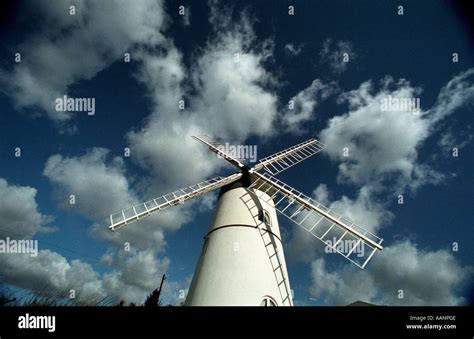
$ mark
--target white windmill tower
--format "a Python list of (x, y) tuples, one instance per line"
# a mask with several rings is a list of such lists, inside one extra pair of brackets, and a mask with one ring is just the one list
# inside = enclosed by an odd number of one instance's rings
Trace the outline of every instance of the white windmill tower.
[(225, 177), (217, 177), (162, 196), (110, 216), (110, 229), (114, 230), (171, 206), (175, 206), (195, 197), (221, 187), (216, 211), (207, 233), (201, 254), (184, 305), (201, 305), (230, 306), (235, 305), (258, 306), (292, 306), (293, 303), (277, 217), (277, 211), (326, 244), (326, 249), (340, 254), (360, 268), (364, 268), (376, 251), (382, 249), (381, 244), (383, 240), (293, 188), (272, 176), (277, 174), (321, 151), (325, 146), (317, 140), (312, 139), (260, 160), (254, 167), (250, 168), (243, 164), (243, 160), (226, 153), (222, 144), (212, 141), (206, 136), (192, 136), (197, 140), (238, 168), (237, 172)]

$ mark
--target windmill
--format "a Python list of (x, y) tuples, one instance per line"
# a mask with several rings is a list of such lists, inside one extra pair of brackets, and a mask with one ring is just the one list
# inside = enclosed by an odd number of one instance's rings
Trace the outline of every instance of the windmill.
[(207, 233), (199, 260), (184, 305), (207, 305), (292, 306), (293, 302), (277, 217), (277, 211), (324, 243), (326, 252), (338, 253), (360, 268), (364, 268), (377, 250), (382, 250), (382, 239), (373, 234), (274, 177), (278, 174), (321, 151), (325, 146), (316, 139), (311, 139), (262, 159), (252, 168), (245, 165), (244, 160), (226, 152), (223, 144), (213, 141), (208, 136), (192, 136), (200, 142), (236, 167), (238, 171), (225, 177), (219, 176), (197, 184), (184, 188), (111, 215), (109, 229), (115, 230), (166, 208), (181, 204), (190, 199), (220, 188), (218, 203), (215, 213)]

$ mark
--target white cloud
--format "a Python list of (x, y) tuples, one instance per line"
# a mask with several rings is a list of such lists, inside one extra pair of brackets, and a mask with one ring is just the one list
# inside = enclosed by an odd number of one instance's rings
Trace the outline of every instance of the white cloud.
[[(342, 214), (360, 226), (374, 233), (393, 221), (394, 215), (386, 209), (387, 204), (395, 200), (399, 193), (404, 193), (407, 188), (414, 190), (425, 184), (439, 184), (446, 176), (434, 170), (429, 163), (419, 163), (418, 154), (425, 140), (436, 131), (436, 124), (459, 107), (472, 100), (473, 84), (466, 79), (474, 73), (469, 70), (455, 77), (442, 89), (435, 105), (430, 110), (421, 110), (418, 114), (408, 111), (385, 111), (381, 109), (383, 100), (390, 96), (399, 99), (416, 97), (420, 95), (421, 89), (413, 87), (405, 80), (394, 81), (390, 76), (382, 80), (379, 92), (375, 91), (371, 81), (362, 83), (358, 89), (341, 94), (340, 103), (348, 103), (349, 113), (331, 118), (320, 134), (322, 142), (326, 144), (325, 151), (332, 160), (340, 162), (338, 177), (340, 182), (356, 185), (357, 189), (355, 198), (344, 195), (337, 199), (331, 199), (326, 185), (319, 185), (312, 194), (316, 199), (336, 212)], [(297, 248), (307, 248), (311, 240), (311, 236), (298, 232), (293, 234), (290, 244), (292, 249), (290, 253), (298, 253)], [(307, 261), (316, 258), (319, 252), (307, 251), (299, 258)], [(349, 157), (344, 157), (344, 147), (349, 151)]]
[[(29, 289), (45, 294), (67, 296), (70, 289), (74, 289), (76, 293), (76, 302), (83, 302), (102, 297), (103, 293), (98, 275), (89, 264), (76, 260), (69, 261), (59, 254), (48, 250), (40, 250), (35, 258), (29, 254), (11, 253), (0, 255), (0, 274), (2, 282)], [(0, 233), (6, 237), (21, 239), (33, 238), (36, 233), (52, 231), (52, 228), (43, 226), (52, 219), (42, 214), (38, 209), (36, 198), (37, 191), (34, 187), (9, 185), (4, 179), (0, 179), (0, 222), (2, 226)], [(41, 240), (37, 246), (41, 247)]]
[[(373, 90), (372, 81), (364, 82), (358, 89), (342, 94), (341, 99), (349, 104), (349, 112), (341, 116), (337, 116), (330, 119), (327, 126), (320, 134), (322, 142), (326, 144), (326, 151), (333, 160), (342, 161), (339, 166), (339, 179), (359, 184), (363, 184), (383, 179), (380, 176), (397, 173), (405, 184), (410, 182), (415, 174), (415, 163), (417, 159), (417, 149), (421, 143), (428, 135), (429, 121), (423, 117), (423, 114), (415, 114), (409, 111), (383, 111), (380, 104), (390, 95), (394, 98), (407, 98), (416, 97), (421, 91), (414, 88), (406, 81), (402, 80), (395, 84), (392, 79), (386, 78), (379, 93), (372, 94)], [(344, 148), (348, 149), (349, 157), (344, 157)], [(396, 90), (390, 90), (389, 86), (396, 86)]]
[(251, 135), (268, 136), (272, 134), (273, 121), (276, 116), (276, 108), (277, 96), (265, 88), (273, 79), (271, 73), (267, 72), (262, 63), (267, 59), (268, 47), (264, 45), (263, 49), (252, 49), (250, 45), (255, 41), (254, 34), (246, 19), (232, 30), (221, 34), (216, 41), (212, 41), (207, 47), (204, 53), (193, 67), (193, 79), (200, 95), (191, 102), (197, 119), (207, 121), (204, 129), (219, 135), (224, 135), (231, 140), (242, 140)]
[(371, 232), (374, 233), (382, 227), (391, 223), (394, 215), (386, 209), (383, 203), (377, 202), (374, 194), (368, 186), (363, 186), (357, 193), (357, 198), (353, 200), (344, 195), (338, 200), (331, 203), (328, 207), (337, 213), (344, 215), (346, 217), (358, 225)]
[(189, 290), (190, 285), (192, 280), (192, 275), (188, 275), (186, 278), (179, 282), (169, 282), (166, 287), (163, 288), (163, 300), (167, 300), (169, 304), (177, 306), (183, 306), (184, 304), (185, 298)]
[[(146, 0), (132, 3), (128, 1), (118, 0), (91, 1), (87, 0), (81, 2), (71, 1), (38, 1), (24, 9), (25, 13), (41, 19), (41, 24), (34, 34), (15, 47), (22, 55), (22, 62), (15, 65), (11, 71), (0, 70), (0, 82), (5, 90), (13, 99), (18, 108), (29, 107), (40, 107), (54, 122), (64, 122), (72, 118), (70, 112), (58, 112), (54, 110), (54, 99), (67, 93), (70, 86), (78, 81), (91, 79), (100, 71), (106, 68), (115, 60), (122, 59), (125, 52), (129, 52), (132, 44), (158, 44), (164, 39), (160, 31), (164, 26), (164, 15), (161, 1)], [(76, 15), (69, 15), (69, 5), (76, 5)]]
[[(341, 270), (330, 272), (325, 266), (324, 259), (315, 260), (312, 264), (312, 279), (313, 283), (310, 289), (311, 295), (316, 298), (321, 298), (331, 305), (346, 305), (358, 300), (386, 305), (459, 305), (465, 302), (464, 298), (458, 295), (458, 289), (463, 281), (472, 274), (472, 267), (462, 267), (453, 254), (445, 250), (427, 251), (419, 249), (416, 245), (408, 241), (404, 241), (387, 247), (381, 252), (376, 255), (367, 269), (361, 270), (347, 265)], [(399, 298), (401, 289), (403, 293), (403, 298)]]
[(107, 295), (117, 300), (123, 300), (127, 302), (143, 302), (148, 294), (153, 290), (158, 287), (162, 276), (168, 269), (170, 261), (166, 256), (162, 259), (157, 259), (153, 249), (140, 251), (132, 250), (129, 252), (121, 251), (114, 253), (108, 253), (106, 263), (111, 264), (120, 269), (104, 274), (103, 281), (105, 290), (107, 291)]
[[(198, 54), (188, 71), (183, 64), (180, 53), (170, 44), (166, 52), (156, 55), (144, 54), (142, 58), (143, 68), (137, 76), (147, 87), (155, 106), (155, 111), (145, 122), (143, 126), (130, 132), (128, 137), (132, 150), (132, 158), (150, 173), (152, 180), (147, 180), (147, 184), (152, 190), (175, 185), (190, 184), (208, 177), (225, 164), (192, 139), (192, 134), (207, 134), (234, 143), (242, 143), (247, 137), (254, 135), (265, 137), (272, 135), (274, 121), (277, 115), (276, 105), (277, 96), (266, 88), (274, 82), (273, 76), (265, 68), (263, 64), (270, 56), (271, 42), (257, 44), (248, 14), (244, 12), (239, 22), (231, 22), (229, 13), (216, 11), (215, 4), (211, 11), (210, 21), (216, 31), (212, 38)], [(180, 98), (185, 100), (185, 111), (180, 111), (177, 105)], [(251, 47), (257, 45), (262, 47)]]
[(445, 151), (447, 155), (451, 156), (454, 146), (459, 150), (465, 147), (473, 140), (474, 136), (472, 132), (472, 125), (463, 126), (464, 130), (454, 132), (450, 124), (444, 122), (443, 119), (459, 108), (466, 105), (472, 106), (474, 102), (474, 87), (473, 85), (474, 69), (470, 69), (457, 75), (442, 88), (438, 96), (436, 104), (427, 112), (434, 124), (439, 122), (437, 129), (442, 130), (440, 139), (438, 143)]
[[(115, 252), (109, 251), (104, 257), (103, 262), (112, 269), (101, 276), (91, 265), (79, 260), (69, 260), (58, 253), (47, 250), (40, 250), (37, 257), (32, 257), (28, 254), (5, 254), (0, 257), (0, 275), (2, 283), (10, 284), (17, 287), (33, 291), (40, 295), (69, 299), (71, 289), (75, 291), (75, 300), (70, 300), (77, 304), (93, 305), (106, 297), (115, 304), (124, 299), (127, 303), (133, 302), (137, 304), (143, 303), (148, 295), (159, 286), (162, 275), (167, 272), (170, 262), (169, 258), (165, 257), (158, 259), (152, 249), (139, 251), (133, 249), (129, 252), (121, 251)], [(162, 300), (178, 304), (179, 290), (186, 286), (175, 281), (166, 280), (163, 289)]]
[(282, 117), (282, 121), (287, 131), (294, 133), (303, 134), (306, 130), (303, 124), (315, 118), (314, 111), (318, 104), (334, 93), (336, 89), (334, 84), (324, 84), (318, 79), (316, 79), (305, 89), (301, 91), (291, 98), (289, 103), (286, 109), (286, 113)]
[(460, 150), (468, 145), (474, 138), (474, 133), (472, 133), (472, 128), (470, 125), (466, 125), (464, 131), (456, 132), (449, 128), (442, 134), (440, 140), (439, 138), (438, 144), (444, 151), (446, 155), (451, 157), (453, 153), (454, 148), (458, 149), (458, 155)]
[[(70, 289), (76, 289), (76, 301), (80, 303), (88, 300), (100, 298), (103, 293), (98, 275), (91, 266), (78, 260), (68, 262), (66, 258), (57, 253), (47, 250), (39, 250), (37, 256), (32, 256), (28, 253), (9, 253), (0, 255), (0, 275), (2, 282), (14, 285), (22, 288), (29, 289), (45, 294), (66, 296)], [(39, 210), (36, 200), (37, 189), (31, 187), (23, 186), (9, 185), (6, 180), (0, 178), (0, 222), (1, 226), (0, 233), (3, 237), (7, 237), (19, 239), (26, 239), (33, 238), (36, 233), (52, 231), (52, 228), (43, 226), (52, 219), (42, 214)], [(40, 240), (38, 247), (42, 246)]]
[(284, 48), (285, 48), (285, 51), (291, 55), (296, 56), (300, 54), (303, 49), (303, 44), (302, 44), (298, 46), (292, 43), (287, 43)]
[(367, 302), (371, 301), (376, 296), (377, 292), (370, 275), (366, 271), (357, 271), (352, 275), (347, 273), (349, 269), (338, 271), (330, 272), (326, 269), (324, 257), (311, 262), (311, 272), (312, 284), (309, 290), (311, 297), (324, 301), (328, 305), (347, 305), (355, 301), (361, 300)]
[[(333, 40), (328, 38), (323, 42), (323, 46), (320, 52), (320, 57), (322, 62), (330, 66), (330, 68), (334, 73), (339, 74), (343, 72), (347, 69), (347, 65), (354, 60), (357, 56), (353, 49), (352, 43), (345, 41), (338, 41), (334, 42)], [(344, 61), (346, 56), (348, 57), (348, 61)]]
[(28, 254), (5, 254), (0, 257), (0, 274), (3, 278), (3, 282), (34, 291), (40, 294), (47, 295), (59, 296), (68, 298), (70, 290), (74, 288), (76, 297), (74, 301), (78, 303), (88, 303), (99, 300), (105, 296), (101, 281), (99, 276), (89, 264), (77, 260), (73, 260), (69, 262), (66, 258), (57, 253), (47, 250), (40, 250), (37, 257), (32, 257)]
[(319, 184), (316, 189), (313, 190), (312, 195), (317, 201), (325, 205), (327, 205), (329, 201), (329, 198), (330, 192), (329, 192), (326, 184)]
[[(190, 136), (194, 134), (201, 134), (200, 129), (186, 111), (179, 111), (179, 100), (185, 99), (185, 106), (189, 109), (189, 101), (185, 97), (181, 84), (187, 74), (182, 61), (182, 57), (173, 44), (170, 44), (165, 52), (157, 55), (143, 52), (139, 56), (142, 64), (137, 76), (138, 80), (144, 83), (148, 89), (150, 97), (155, 107), (155, 112), (149, 116), (141, 128), (136, 128), (128, 133), (127, 138), (130, 143), (132, 151), (131, 158), (147, 171), (153, 180), (147, 185), (155, 192), (160, 185), (166, 189), (180, 185), (190, 184), (207, 176), (215, 166), (217, 159), (210, 157)], [(193, 171), (188, 171), (190, 162), (193, 164)], [(206, 161), (201, 160), (208, 155)]]
[[(41, 240), (38, 245), (40, 249), (36, 257), (26, 254), (9, 253), (0, 256), (0, 275), (2, 282), (33, 291), (40, 294), (68, 298), (70, 289), (75, 289), (76, 298), (75, 303), (92, 305), (106, 296), (117, 302), (123, 298), (129, 302), (142, 303), (150, 292), (157, 287), (157, 277), (166, 272), (170, 261), (166, 256), (158, 258), (156, 253), (165, 247), (164, 229), (180, 226), (183, 213), (176, 215), (165, 211), (159, 220), (162, 224), (145, 223), (128, 227), (131, 232), (109, 232), (105, 224), (94, 224), (94, 228), (103, 230), (103, 234), (115, 234), (117, 238), (102, 237), (116, 245), (118, 249), (110, 249), (103, 261), (113, 270), (101, 276), (89, 264), (79, 260), (70, 260), (58, 253), (48, 250), (41, 250)], [(52, 156), (47, 163), (45, 173), (57, 187), (60, 192), (77, 192), (78, 196), (77, 204), (78, 212), (90, 219), (99, 219), (102, 214), (96, 210), (101, 209), (107, 214), (108, 204), (116, 207), (130, 199), (135, 199), (133, 191), (129, 188), (123, 172), (123, 160), (117, 157), (106, 161), (108, 151), (97, 148), (82, 156), (74, 158), (64, 158), (58, 155)], [(10, 185), (4, 179), (0, 179), (0, 196), (2, 200), (0, 207), (0, 222), (6, 230), (5, 236), (22, 239), (31, 238), (37, 233), (52, 230), (42, 225), (51, 219), (39, 212), (36, 200), (36, 188)], [(168, 290), (173, 286), (178, 286), (178, 282), (168, 281), (165, 289), (169, 298), (179, 292)], [(130, 242), (131, 252), (124, 251), (124, 241)]]
[[(110, 155), (108, 150), (101, 148), (93, 148), (84, 155), (73, 157), (64, 157), (60, 155), (53, 155), (47, 161), (43, 174), (49, 178), (55, 187), (55, 194), (59, 202), (60, 207), (66, 210), (78, 213), (90, 220), (95, 222), (92, 227), (93, 233), (109, 241), (119, 247), (123, 246), (124, 242), (130, 242), (132, 246), (144, 249), (152, 247), (158, 251), (163, 249), (166, 244), (164, 234), (165, 230), (176, 230), (189, 220), (191, 213), (178, 206), (147, 218), (146, 220), (137, 224), (124, 228), (118, 232), (112, 232), (107, 228), (109, 214), (118, 212), (144, 201), (137, 196), (126, 176), (124, 161), (121, 157), (114, 157)], [(75, 194), (75, 204), (68, 203), (70, 194)]]
[(52, 217), (42, 214), (39, 210), (35, 199), (37, 191), (34, 187), (11, 185), (4, 179), (0, 177), (0, 234), (13, 238), (19, 238), (21, 239), (33, 237), (36, 233), (47, 232), (52, 232), (54, 228), (43, 226), (52, 221)]
[[(94, 148), (83, 155), (75, 157), (64, 157), (58, 154), (51, 156), (47, 161), (43, 173), (47, 177), (55, 184), (58, 189), (56, 193), (60, 206), (65, 209), (78, 210), (90, 219), (102, 221), (107, 218), (111, 211), (116, 211), (121, 209), (125, 206), (129, 206), (136, 202), (136, 198), (130, 190), (129, 183), (125, 175), (125, 166), (122, 157), (109, 157), (109, 151), (103, 148)], [(70, 204), (69, 197), (71, 194), (75, 195), (76, 201), (74, 205)], [(107, 165), (108, 157), (110, 160)]]
[[(56, 195), (60, 202), (60, 207), (68, 211), (73, 211), (94, 222), (91, 227), (91, 233), (109, 242), (113, 246), (103, 258), (103, 262), (111, 267), (112, 271), (104, 274), (102, 278), (104, 293), (116, 301), (123, 299), (129, 302), (142, 303), (147, 295), (156, 287), (158, 277), (167, 272), (170, 259), (163, 254), (166, 246), (165, 232), (176, 230), (191, 219), (196, 210), (200, 211), (209, 208), (209, 203), (202, 204), (199, 198), (182, 206), (176, 206), (151, 216), (146, 219), (113, 232), (108, 229), (108, 215), (141, 202), (138, 195), (126, 177), (125, 165), (122, 158), (111, 156), (108, 150), (101, 148), (93, 148), (83, 155), (72, 157), (64, 157), (60, 155), (54, 155), (49, 158), (44, 169), (44, 173), (54, 185)], [(76, 205), (69, 205), (69, 194), (76, 194)], [(130, 252), (125, 251), (125, 243), (130, 243)], [(177, 282), (167, 281), (170, 286)]]
[(472, 107), (474, 103), (474, 68), (469, 69), (460, 73), (454, 77), (440, 90), (437, 101), (433, 107), (427, 112), (430, 116), (431, 123), (436, 123), (452, 113), (461, 107), (468, 104)]
[[(330, 118), (327, 127), (320, 132), (321, 140), (326, 144), (326, 151), (332, 160), (341, 161), (339, 168), (339, 179), (360, 185), (369, 185), (376, 191), (382, 183), (389, 178), (396, 181), (391, 186), (398, 186), (398, 192), (406, 187), (414, 189), (427, 183), (438, 183), (444, 178), (443, 174), (437, 172), (427, 163), (419, 163), (418, 154), (425, 140), (435, 133), (439, 122), (464, 104), (472, 102), (474, 95), (474, 83), (469, 79), (474, 74), (474, 70), (469, 70), (456, 76), (441, 90), (436, 103), (429, 109), (414, 113), (408, 110), (392, 111), (382, 110), (382, 102), (390, 96), (395, 99), (418, 98), (422, 89), (412, 87), (408, 81), (402, 79), (396, 82), (390, 76), (383, 79), (379, 91), (375, 92), (371, 81), (362, 83), (359, 88), (342, 94), (340, 100), (349, 104), (349, 112), (341, 116)], [(348, 150), (350, 156), (344, 157), (344, 147)]]

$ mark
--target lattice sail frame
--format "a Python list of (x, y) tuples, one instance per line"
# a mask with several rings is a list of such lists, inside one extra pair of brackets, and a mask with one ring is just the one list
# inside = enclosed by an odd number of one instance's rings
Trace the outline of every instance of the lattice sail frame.
[(207, 146), (208, 146), (209, 150), (217, 154), (231, 163), (235, 166), (239, 168), (241, 168), (245, 167), (243, 163), (243, 161), (246, 159), (236, 158), (233, 156), (228, 154), (223, 150), (225, 149), (224, 145), (218, 142), (212, 140), (209, 136), (205, 135), (202, 135), (198, 136), (193, 136), (191, 137), (198, 141)]
[(318, 153), (324, 149), (325, 145), (315, 139), (309, 139), (309, 140), (269, 156), (260, 160), (258, 164), (254, 166), (253, 170), (256, 171), (263, 169), (272, 175), (276, 175), (306, 159)]
[(242, 176), (242, 173), (235, 173), (225, 177), (219, 176), (205, 181), (167, 194), (132, 207), (110, 215), (110, 229), (115, 230), (128, 224), (139, 220), (144, 217), (148, 216), (152, 213), (163, 210), (169, 207), (178, 205), (197, 196), (201, 195), (236, 181)]
[(377, 250), (381, 250), (383, 240), (372, 233), (362, 228), (343, 216), (336, 213), (318, 202), (279, 180), (266, 173), (262, 174), (254, 172), (253, 174), (254, 180), (250, 187), (256, 190), (266, 193), (269, 197), (259, 199), (269, 204), (273, 199), (275, 209), (280, 213), (321, 241), (326, 244), (326, 251), (330, 250), (340, 254), (357, 266), (363, 269), (370, 260)]

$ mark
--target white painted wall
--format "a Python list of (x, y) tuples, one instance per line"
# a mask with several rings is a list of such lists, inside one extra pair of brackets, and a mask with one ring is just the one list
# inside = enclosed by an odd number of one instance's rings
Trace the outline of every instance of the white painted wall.
[[(269, 213), (271, 221), (271, 230), (276, 236), (264, 231), (263, 240), (259, 229), (266, 230), (265, 224), (255, 220), (252, 215), (257, 216), (258, 209), (245, 188), (238, 187), (228, 191), (221, 196), (200, 256), (186, 300), (184, 305), (195, 306), (259, 306), (265, 296), (269, 296), (275, 300), (278, 306), (284, 305), (289, 306), (293, 305), (291, 296), (287, 270), (282, 245), (279, 239), (280, 233), (275, 207), (264, 202), (260, 202), (261, 206)], [(276, 249), (279, 253), (270, 259), (267, 253), (267, 247), (271, 256)], [(263, 196), (263, 192), (257, 191), (256, 196)], [(283, 281), (281, 277), (285, 278), (284, 282), (278, 286), (278, 282)], [(278, 269), (278, 258), (282, 264)], [(264, 239), (270, 245), (264, 246)], [(243, 201), (247, 201), (248, 207)]]

